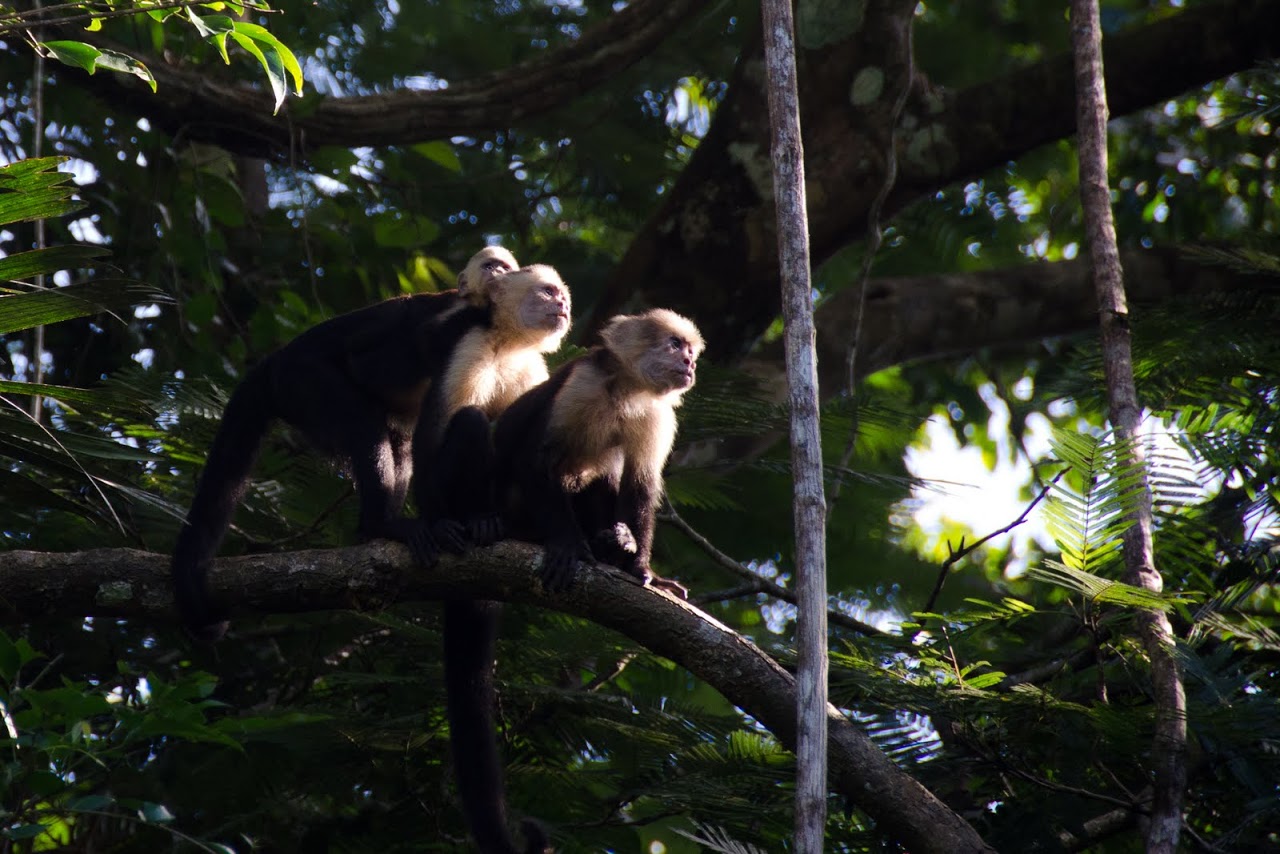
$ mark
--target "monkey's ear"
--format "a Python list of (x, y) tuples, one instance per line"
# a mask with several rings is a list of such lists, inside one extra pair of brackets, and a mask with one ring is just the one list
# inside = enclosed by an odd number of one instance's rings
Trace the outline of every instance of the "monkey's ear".
[(459, 273), (457, 279), (457, 289), (461, 295), (466, 295), (468, 289), (467, 282), (466, 272), (465, 269)]

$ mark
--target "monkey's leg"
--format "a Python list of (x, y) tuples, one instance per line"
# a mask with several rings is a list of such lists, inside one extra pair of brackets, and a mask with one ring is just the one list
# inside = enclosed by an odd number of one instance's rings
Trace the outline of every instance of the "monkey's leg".
[(430, 530), (415, 520), (402, 519), (400, 515), (412, 465), (406, 466), (402, 449), (398, 459), (397, 438), (382, 421), (369, 417), (349, 421), (341, 440), (345, 454), (350, 461), (355, 480), (359, 502), (358, 535), (364, 540), (384, 538), (406, 543), (418, 564), (430, 566), (438, 561), (440, 549)]
[(634, 559), (638, 547), (630, 527), (622, 520), (618, 511), (618, 487), (604, 477), (593, 482), (583, 490), (573, 496), (573, 506), (583, 530), (589, 533), (591, 550), (596, 560), (618, 567), (628, 567)]
[(489, 419), (478, 407), (462, 407), (450, 420), (436, 455), (430, 476), (432, 483), (431, 493), (426, 502), (419, 502), (434, 518), (460, 520), (472, 544), (483, 546), (500, 540), (504, 532), (495, 497), (496, 464)]
[(543, 586), (549, 592), (560, 592), (570, 587), (575, 579), (579, 562), (594, 563), (592, 554), (576, 515), (572, 498), (551, 472), (549, 467), (535, 462), (524, 469), (521, 479), (521, 494), (526, 506), (544, 540), (545, 554), (540, 574)]

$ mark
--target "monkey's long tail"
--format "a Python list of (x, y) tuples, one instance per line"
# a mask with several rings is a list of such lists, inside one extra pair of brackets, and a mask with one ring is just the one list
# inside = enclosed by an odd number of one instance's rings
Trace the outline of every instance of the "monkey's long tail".
[[(463, 811), (480, 854), (522, 854), (513, 841), (507, 823), (505, 792), (494, 717), (495, 699), (493, 672), (496, 639), (501, 607), (500, 603), (478, 600), (453, 600), (444, 602), (444, 664), (447, 706), (453, 762)], [(521, 824), (527, 844), (524, 854), (543, 854), (550, 842), (538, 822), (526, 820)]]
[(172, 565), (176, 604), (185, 627), (197, 639), (212, 642), (222, 637), (227, 627), (225, 610), (211, 599), (207, 584), (208, 569), (243, 495), (263, 437), (272, 418), (268, 364), (264, 362), (250, 372), (232, 394), (210, 451), (189, 512), (177, 539)]

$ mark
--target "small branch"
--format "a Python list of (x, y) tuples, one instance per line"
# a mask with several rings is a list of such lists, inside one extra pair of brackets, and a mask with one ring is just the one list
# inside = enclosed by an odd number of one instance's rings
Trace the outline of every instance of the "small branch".
[[(693, 528), (669, 506), (666, 511), (658, 516), (659, 520), (673, 525), (702, 550), (719, 566), (747, 580), (752, 589), (747, 592), (761, 592), (793, 605), (797, 604), (796, 594), (772, 581), (759, 575), (721, 551)], [(885, 636), (887, 633), (867, 623), (862, 622), (835, 609), (827, 608), (827, 614), (830, 621), (845, 628), (870, 636)]]
[(1014, 521), (1005, 526), (986, 535), (966, 546), (963, 536), (957, 549), (948, 541), (948, 557), (941, 566), (936, 583), (922, 611), (931, 612), (934, 608), (950, 570), (955, 564), (995, 537), (1008, 532), (1026, 521), (1030, 513), (1047, 495), (1053, 486), (1062, 478), (1067, 469), (1063, 469), (1048, 484), (1044, 486), (1032, 501)]

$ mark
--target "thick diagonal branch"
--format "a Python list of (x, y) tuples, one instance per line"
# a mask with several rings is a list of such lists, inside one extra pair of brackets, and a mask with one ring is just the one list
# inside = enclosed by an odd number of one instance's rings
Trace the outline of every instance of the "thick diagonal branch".
[[(520, 543), (504, 542), (461, 559), (446, 558), (435, 571), (415, 570), (406, 549), (392, 544), (220, 559), (209, 576), (213, 592), (240, 611), (283, 613), (337, 609), (378, 609), (395, 601), (463, 596), (529, 603), (570, 613), (614, 629), (690, 670), (773, 732), (791, 750), (796, 744), (795, 679), (754, 644), (694, 607), (636, 583), (618, 570), (606, 569), (585, 573), (567, 594), (548, 597), (536, 582), (534, 570), (542, 551)], [(167, 556), (126, 549), (107, 549), (75, 553), (0, 552), (0, 619), (16, 620), (61, 613), (74, 620), (88, 614), (160, 621), (174, 620)], [(832, 786), (873, 817), (882, 831), (912, 851), (945, 853), (990, 851), (965, 821), (881, 753), (866, 735), (832, 706), (828, 710)]]

